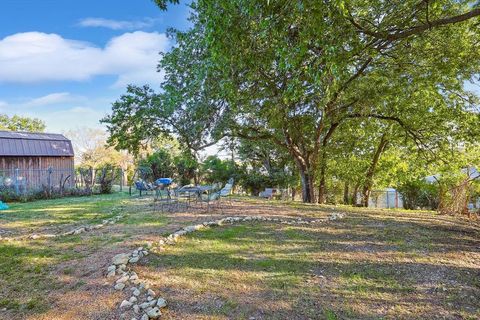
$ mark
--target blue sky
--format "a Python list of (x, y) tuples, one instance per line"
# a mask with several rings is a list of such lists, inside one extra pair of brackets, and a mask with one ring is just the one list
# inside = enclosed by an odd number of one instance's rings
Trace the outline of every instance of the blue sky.
[(150, 84), (157, 88), (163, 75), (155, 71), (159, 52), (168, 51), (172, 44), (165, 34), (168, 27), (183, 29), (188, 27), (189, 8), (184, 4), (172, 6), (165, 12), (160, 11), (151, 0), (21, 0), (0, 0), (0, 113), (25, 115), (39, 118), (45, 121), (49, 132), (61, 132), (81, 127), (100, 127), (98, 120), (110, 111), (110, 106), (125, 90), (127, 84)]

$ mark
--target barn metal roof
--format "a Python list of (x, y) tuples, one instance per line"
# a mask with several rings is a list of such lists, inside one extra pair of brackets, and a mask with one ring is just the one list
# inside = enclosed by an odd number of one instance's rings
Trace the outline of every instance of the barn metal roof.
[(0, 131), (0, 156), (46, 156), (57, 157), (64, 156), (69, 157), (74, 156), (73, 148), (70, 140), (60, 134), (38, 133), (7, 131)]

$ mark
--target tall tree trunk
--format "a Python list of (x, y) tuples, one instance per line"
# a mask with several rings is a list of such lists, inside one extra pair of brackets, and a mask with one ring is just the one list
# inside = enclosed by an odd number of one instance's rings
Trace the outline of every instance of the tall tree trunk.
[(315, 201), (314, 187), (313, 180), (315, 175), (309, 164), (305, 164), (305, 162), (299, 159), (295, 159), (300, 174), (302, 191), (302, 198), (303, 202), (308, 203), (314, 203)]
[(344, 183), (344, 191), (343, 200), (343, 204), (349, 204), (349, 184), (346, 180)]
[(326, 195), (327, 191), (326, 184), (326, 177), (325, 179), (327, 163), (326, 162), (326, 152), (325, 145), (326, 147), (326, 143), (325, 141), (323, 148), (323, 150), (321, 154), (320, 165), (319, 183), (318, 192), (318, 203), (323, 205), (326, 201)]
[(388, 144), (387, 135), (388, 134), (384, 133), (381, 138), (380, 142), (374, 154), (374, 156), (365, 177), (365, 181), (362, 192), (362, 206), (368, 207), (369, 200), (373, 183), (373, 179), (376, 168), (381, 155), (386, 148)]
[(354, 206), (357, 206), (358, 198), (358, 194), (359, 184), (357, 184), (359, 183), (355, 184), (352, 194), (351, 200), (351, 204)]

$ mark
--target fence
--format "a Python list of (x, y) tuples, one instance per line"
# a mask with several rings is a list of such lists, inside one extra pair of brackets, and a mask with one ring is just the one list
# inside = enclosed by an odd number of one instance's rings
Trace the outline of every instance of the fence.
[[(17, 169), (0, 170), (0, 192), (10, 192), (18, 195), (45, 190), (64, 190), (76, 188), (79, 189), (94, 188), (100, 184), (102, 176), (105, 172), (103, 169), (91, 169), (87, 171), (64, 169), (56, 169), (52, 168), (44, 169)], [(116, 185), (121, 191), (126, 182), (124, 171), (116, 168), (109, 172), (113, 185)]]

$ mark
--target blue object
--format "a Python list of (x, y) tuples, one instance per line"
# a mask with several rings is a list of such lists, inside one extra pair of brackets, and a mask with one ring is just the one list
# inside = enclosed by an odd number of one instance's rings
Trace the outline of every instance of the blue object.
[(155, 181), (155, 182), (157, 185), (162, 184), (166, 186), (170, 185), (171, 184), (173, 180), (170, 178), (160, 178)]
[(142, 181), (136, 181), (135, 184), (137, 190), (142, 191), (147, 191), (149, 190), (147, 185)]
[(0, 202), (0, 210), (5, 210), (9, 209), (9, 206), (1, 201)]

